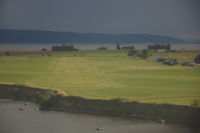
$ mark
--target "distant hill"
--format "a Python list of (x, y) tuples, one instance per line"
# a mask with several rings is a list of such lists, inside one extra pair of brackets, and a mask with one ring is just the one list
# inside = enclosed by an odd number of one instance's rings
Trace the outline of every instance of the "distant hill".
[(65, 32), (48, 31), (34, 30), (14, 30), (2, 29), (4, 30), (0, 30), (0, 43), (142, 43), (146, 42), (157, 43), (179, 43), (184, 42), (183, 40), (171, 37), (165, 36), (156, 35), (140, 34), (110, 34), (90, 33), (85, 33)]

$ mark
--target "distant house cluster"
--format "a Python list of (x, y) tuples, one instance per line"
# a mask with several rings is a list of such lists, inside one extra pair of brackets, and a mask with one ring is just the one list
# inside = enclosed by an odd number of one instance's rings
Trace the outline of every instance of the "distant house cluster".
[(186, 62), (181, 65), (185, 66), (189, 66), (194, 67), (198, 64), (191, 62)]
[(175, 59), (168, 59), (157, 57), (155, 57), (151, 59), (153, 60), (151, 61), (156, 62), (161, 62), (165, 65), (173, 66), (174, 65), (180, 64), (184, 66), (188, 66), (193, 67), (197, 66), (197, 63), (195, 62), (191, 62), (177, 63), (179, 62)]
[(158, 52), (163, 52), (172, 50), (171, 49), (171, 48), (170, 44), (165, 44), (167, 45), (163, 44), (157, 44), (153, 45), (149, 45), (148, 48), (150, 50), (154, 50)]
[(175, 59), (168, 59), (157, 57), (152, 58), (152, 61), (155, 62), (163, 62), (164, 65), (174, 65), (178, 64), (178, 61)]
[(52, 51), (76, 51), (79, 49), (75, 49), (73, 45), (66, 45), (64, 44), (60, 46), (52, 46)]

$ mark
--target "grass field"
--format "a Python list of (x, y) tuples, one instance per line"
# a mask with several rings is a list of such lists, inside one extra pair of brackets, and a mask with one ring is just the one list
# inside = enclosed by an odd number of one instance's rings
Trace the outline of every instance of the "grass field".
[[(191, 101), (196, 100), (200, 100), (200, 67), (188, 67), (179, 65), (175, 66), (166, 66), (162, 64), (140, 59), (139, 58), (127, 57), (127, 51), (114, 51), (88, 51), (66, 52), (57, 52), (51, 53), (51, 56), (41, 56), (40, 52), (32, 56), (25, 55), (21, 56), (7, 56), (9, 57), (1, 56), (0, 59), (0, 83), (11, 83), (22, 84), (35, 87), (57, 89), (61, 90), (68, 94), (75, 96), (79, 96), (89, 98), (107, 99), (114, 98), (124, 98), (128, 100), (135, 100), (140, 102), (155, 103), (168, 103), (184, 105), (190, 105)], [(193, 59), (200, 51), (191, 51), (189, 52), (180, 52), (160, 54), (155, 53), (151, 57), (158, 56), (162, 57), (177, 58), (179, 62), (192, 61)]]

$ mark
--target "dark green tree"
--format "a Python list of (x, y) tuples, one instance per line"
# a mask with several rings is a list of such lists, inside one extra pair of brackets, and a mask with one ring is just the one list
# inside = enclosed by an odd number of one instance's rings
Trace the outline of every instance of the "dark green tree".
[(122, 49), (120, 48), (120, 44), (117, 44), (116, 47), (117, 51), (118, 50)]
[(135, 49), (133, 45), (132, 44), (131, 49)]
[(5, 54), (5, 56), (10, 56), (12, 54), (8, 51), (6, 51)]
[(171, 48), (170, 44), (167, 44), (166, 48), (167, 47), (166, 49), (169, 51), (171, 50)]

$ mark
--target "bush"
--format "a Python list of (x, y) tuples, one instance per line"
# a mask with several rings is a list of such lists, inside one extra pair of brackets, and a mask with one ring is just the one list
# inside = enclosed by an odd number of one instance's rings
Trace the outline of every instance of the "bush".
[(195, 63), (200, 64), (200, 54), (196, 56), (194, 60)]
[(148, 58), (149, 54), (148, 50), (146, 49), (145, 49), (140, 52), (135, 51), (137, 50), (131, 49), (133, 50), (129, 50), (127, 55), (130, 56), (136, 56), (144, 59)]
[(193, 107), (200, 107), (200, 101), (194, 100), (193, 100), (190, 105)]
[(148, 58), (148, 54), (149, 54), (147, 49), (142, 50), (139, 54), (138, 52), (137, 56), (143, 58), (144, 59)]
[(51, 54), (49, 53), (47, 53), (47, 56), (51, 56)]
[(137, 53), (137, 51), (133, 49), (131, 50), (129, 50), (127, 55), (130, 56), (135, 56)]

